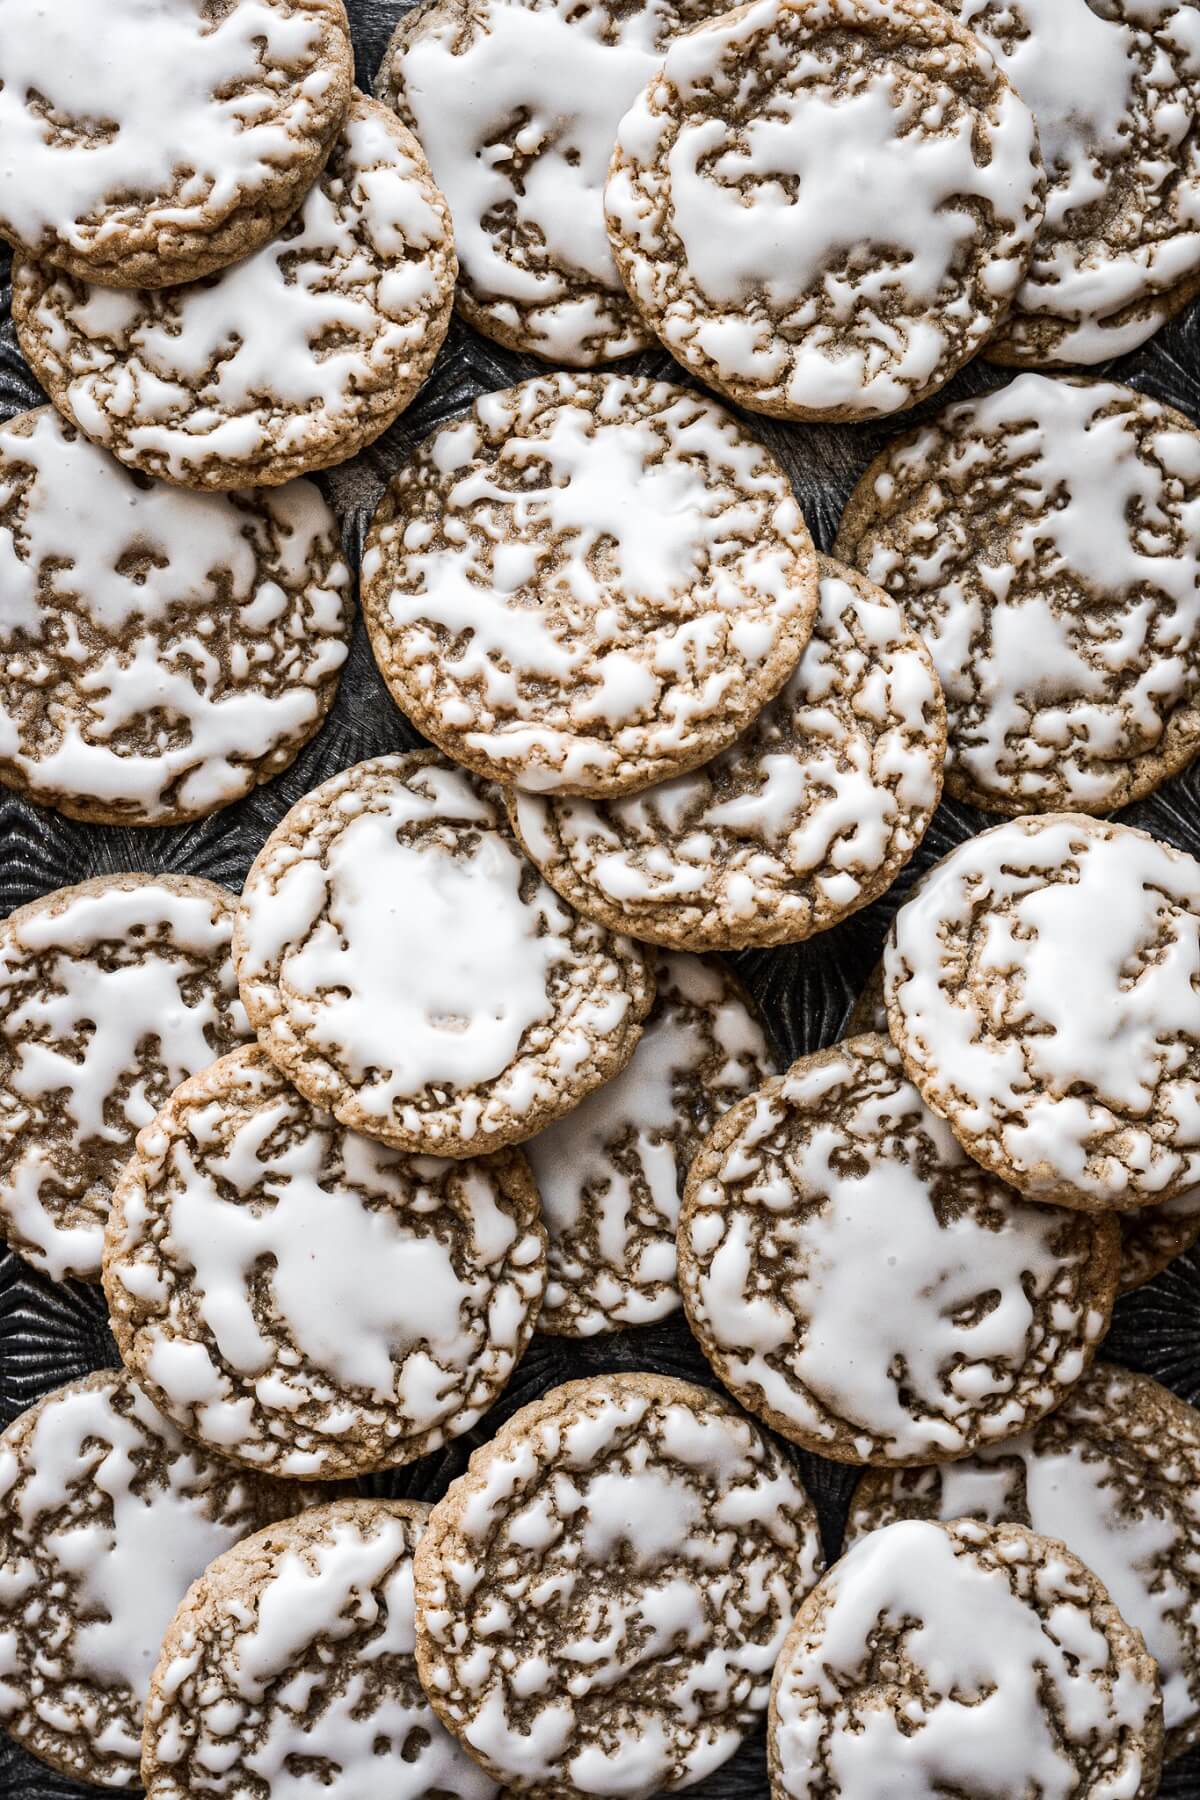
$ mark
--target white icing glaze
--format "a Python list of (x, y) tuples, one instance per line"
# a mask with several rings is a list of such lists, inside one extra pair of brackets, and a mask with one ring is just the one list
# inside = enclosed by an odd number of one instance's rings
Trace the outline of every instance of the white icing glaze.
[(284, 235), (207, 280), (143, 293), (94, 286), (37, 266), (18, 270), (22, 335), (36, 363), (45, 363), (62, 387), (56, 396), (88, 436), (124, 461), (175, 482), (232, 487), (253, 479), (263, 465), (321, 467), (357, 447), (365, 427), (375, 435), (410, 397), (429, 367), (446, 327), (454, 269), (448, 221), (418, 146), (385, 109), (359, 97), (355, 102), (328, 165)]
[(246, 0), (214, 11), (197, 0), (105, 0), (103, 33), (97, 33), (94, 0), (5, 0), (0, 25), (0, 219), (5, 229), (35, 251), (42, 246), (113, 255), (128, 214), (149, 206), (159, 230), (195, 231), (278, 189), (281, 170), (298, 161), (305, 134), (320, 125), (336, 71), (321, 64), (322, 41), (331, 23), (329, 8)]
[(939, 796), (941, 706), (936, 678), (896, 604), (881, 592), (854, 585), (824, 558), (815, 630), (791, 679), (743, 736), (705, 766), (633, 796), (600, 801), (515, 795), (514, 817), (526, 848), (577, 905), (614, 922), (623, 916), (649, 939), (678, 937), (698, 948), (805, 937), (872, 897), (883, 871), (901, 866), (918, 844)]
[[(503, 1438), (475, 1468), (450, 1538), (419, 1573), (421, 1608), (418, 1624), (434, 1660), (428, 1669), (463, 1741), (500, 1775), (546, 1794), (565, 1791), (636, 1797), (692, 1783), (727, 1759), (765, 1702), (769, 1675), (793, 1607), (815, 1578), (818, 1550), (813, 1517), (799, 1483), (753, 1426), (696, 1389), (670, 1383), (666, 1392), (646, 1393), (654, 1377), (609, 1377), (598, 1394), (562, 1390), (558, 1408), (541, 1403), (511, 1421)], [(505, 1578), (480, 1584), (492, 1557), (501, 1558)]]
[(137, 823), (152, 823), (225, 805), (253, 787), (259, 768), (286, 765), (329, 703), (328, 684), (346, 657), (349, 580), (333, 514), (314, 485), (299, 481), (272, 493), (203, 497), (137, 481), (45, 408), (0, 430), (0, 587), (5, 599), (0, 631), (0, 759), (36, 797), (65, 795), (116, 810)]
[(897, 916), (885, 955), (885, 981), (891, 1022), (928, 1102), (951, 1119), (957, 1134), (976, 1157), (1007, 1168), (1023, 1190), (1036, 1196), (1075, 1191), (1093, 1205), (1132, 1208), (1196, 1183), (1200, 1165), (1200, 869), (1194, 860), (1128, 827), (1056, 815), (999, 826), (960, 846), (932, 871)]
[(277, 1039), (290, 1048), (299, 1042), (320, 1068), (288, 1063), (303, 1090), (327, 1070), (352, 1089), (357, 1121), (384, 1136), (397, 1131), (433, 1149), (511, 1127), (511, 1117), (563, 1110), (562, 1094), (605, 1038), (628, 1028), (631, 1005), (628, 946), (618, 969), (597, 929), (581, 925), (544, 882), (530, 883), (530, 869), (502, 827), (502, 813), (487, 791), (448, 765), (387, 757), (348, 771), (304, 802), (269, 842), (246, 884), (236, 942), (239, 978), (253, 1021), (269, 1016)]
[[(676, 42), (621, 124), (605, 203), (619, 265), (630, 288), (672, 353), (740, 397), (794, 417), (848, 410), (859, 416), (892, 413), (940, 382), (984, 341), (1022, 274), (1040, 212), (1033, 117), (1011, 89), (995, 83), (991, 61), (973, 39), (922, 53), (922, 15), (891, 0), (760, 0)], [(837, 33), (863, 34), (853, 57), (834, 47)]]
[(886, 1040), (870, 1036), (800, 1063), (746, 1106), (737, 1136), (705, 1159), (690, 1191), (681, 1232), (684, 1291), (691, 1319), (725, 1384), (782, 1430), (863, 1459), (914, 1461), (958, 1455), (977, 1442), (1007, 1437), (1048, 1410), (1083, 1372), (1087, 1352), (1107, 1327), (1109, 1313), (1091, 1280), (1094, 1227), (1056, 1208), (1029, 1205), (969, 1164), (946, 1125), (927, 1110)]
[(139, 1142), (139, 1156), (121, 1182), (104, 1279), (125, 1355), (181, 1426), (240, 1461), (304, 1479), (411, 1459), (469, 1428), (503, 1385), (523, 1347), (544, 1285), (543, 1240), (531, 1204), (525, 1217), (490, 1165), (406, 1157), (315, 1112), (289, 1087), (260, 1050), (248, 1050), (182, 1091)]
[(550, 1236), (548, 1281), (540, 1328), (560, 1328), (573, 1336), (654, 1321), (678, 1307), (675, 1240), (680, 1191), (688, 1162), (717, 1115), (770, 1070), (770, 1053), (760, 1025), (718, 968), (682, 955), (665, 955), (656, 960), (657, 999), (637, 1048), (624, 1071), (526, 1146)]
[(146, 877), (128, 885), (68, 891), (62, 905), (50, 902), (0, 929), (0, 1212), (20, 1251), (53, 1277), (99, 1277), (108, 1184), (132, 1149), (133, 1139), (176, 1085), (250, 1032), (236, 990), (230, 951), (233, 898), (208, 887), (180, 890)]
[(879, 511), (847, 553), (906, 606), (931, 649), (951, 712), (951, 766), (978, 791), (1007, 805), (1104, 807), (1125, 799), (1130, 760), (1159, 752), (1172, 714), (1196, 696), (1200, 639), (1200, 439), (1145, 396), (1110, 383), (1070, 382), (1029, 374), (985, 397), (950, 408), (931, 426), (898, 444), (873, 480)]
[(330, 1800), (373, 1800), (386, 1767), (387, 1800), (423, 1800), (430, 1794), (461, 1800), (490, 1800), (498, 1787), (447, 1734), (418, 1687), (412, 1658), (414, 1631), (411, 1549), (419, 1527), (374, 1503), (342, 1504), (306, 1516), (304, 1542), (277, 1553), (265, 1572), (248, 1545), (246, 1581), (236, 1594), (213, 1594), (175, 1656), (161, 1665), (147, 1729), (156, 1800), (170, 1800), (199, 1791), (218, 1796), (252, 1792), (277, 1800), (307, 1800), (316, 1779)]
[[(1085, 1792), (1096, 1800), (1134, 1800), (1146, 1771), (1139, 1740), (1157, 1705), (1157, 1696), (1126, 1659), (1117, 1664), (1109, 1638), (1094, 1620), (1080, 1573), (1038, 1540), (994, 1541), (986, 1528), (961, 1521), (951, 1534), (933, 1522), (907, 1521), (887, 1527), (858, 1542), (825, 1578), (826, 1606), (816, 1622), (784, 1653), (773, 1698), (773, 1742), (781, 1794), (803, 1800), (821, 1790), (862, 1797), (890, 1792), (927, 1800), (950, 1791), (1008, 1796), (1030, 1793), (1057, 1800)], [(872, 1648), (879, 1640), (895, 1676), (905, 1672), (902, 1700), (873, 1699)]]
[(727, 742), (752, 715), (803, 641), (814, 597), (811, 542), (783, 470), (722, 408), (672, 385), (615, 377), (557, 375), (491, 395), (432, 437), (394, 483), (363, 560), (368, 613), (396, 694), (445, 746), (498, 777), (528, 788), (600, 791), (645, 785)]

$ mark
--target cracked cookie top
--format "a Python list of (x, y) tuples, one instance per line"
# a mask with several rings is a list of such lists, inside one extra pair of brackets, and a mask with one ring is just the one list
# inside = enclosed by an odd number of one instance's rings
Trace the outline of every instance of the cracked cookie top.
[(653, 975), (636, 945), (574, 915), (519, 852), (496, 791), (434, 753), (379, 757), (344, 771), (299, 801), (271, 835), (247, 877), (234, 937), (242, 998), (264, 1049), (307, 1098), (347, 1124), (402, 1148), (454, 1156), (474, 1155), (531, 1136), (625, 1066), (653, 998)]
[(991, 336), (1023, 277), (1042, 214), (1042, 176), (1032, 115), (976, 38), (929, 0), (756, 0), (676, 40), (621, 122), (605, 197), (610, 239), (618, 268), (638, 308), (672, 354), (706, 382), (751, 409), (796, 419), (856, 419), (891, 414), (937, 391)]
[(514, 1415), (434, 1509), (416, 1556), (417, 1662), (426, 1691), (441, 1718), (495, 1778), (542, 1800), (619, 1791), (631, 1800), (695, 1782), (725, 1762), (761, 1717), (776, 1657), (795, 1607), (815, 1579), (820, 1555), (815, 1514), (797, 1478), (774, 1446), (727, 1402), (688, 1383), (636, 1372), (568, 1383)]

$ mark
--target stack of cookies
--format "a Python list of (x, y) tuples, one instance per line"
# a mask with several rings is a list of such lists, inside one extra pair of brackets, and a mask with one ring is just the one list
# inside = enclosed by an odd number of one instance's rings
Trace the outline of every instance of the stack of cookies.
[[(0, 234), (12, 243), (15, 330), (51, 402), (0, 427), (0, 782), (87, 825), (178, 825), (227, 806), (288, 767), (331, 710), (352, 627), (352, 574), (319, 472), (378, 440), (423, 387), (456, 306), (472, 328), (549, 366), (441, 418), (379, 496), (361, 559), (361, 609), (382, 682), (427, 746), (344, 766), (278, 817), (237, 896), (196, 875), (111, 874), (45, 894), (0, 924), (0, 1226), (44, 1279), (101, 1282), (121, 1365), (51, 1391), (0, 1436), (0, 1719), (44, 1763), (101, 1786), (245, 1800), (642, 1797), (703, 1782), (765, 1719), (776, 1800), (894, 1795), (1149, 1797), (1164, 1761), (1200, 1740), (1200, 1415), (1152, 1381), (1095, 1360), (1118, 1298), (1200, 1236), (1200, 863), (1105, 814), (1152, 792), (1200, 751), (1200, 431), (1131, 387), (1058, 373), (1138, 345), (1200, 288), (1200, 11), (1192, 0), (608, 0), (427, 0), (400, 19), (372, 99), (357, 90), (343, 0), (110, 0), (98, 47), (82, 0), (6, 0), (0, 18)], [(911, 887), (842, 1040), (781, 1069), (755, 1002), (716, 952), (768, 950), (830, 932), (888, 892), (921, 847), (944, 788), (1006, 821), (967, 839)], [(785, 470), (788, 422), (877, 421), (931, 397), (978, 354), (1031, 371), (890, 441), (857, 482), (829, 556), (817, 552)], [(523, 1358), (535, 1332), (598, 1339), (671, 1316), (709, 1386), (654, 1372), (630, 1335), (545, 1393)], [(862, 1471), (833, 1566), (793, 1450)], [(463, 1438), (474, 1453), (430, 1507), (378, 1494), (397, 1472)], [(594, 365), (658, 345), (689, 384)]]

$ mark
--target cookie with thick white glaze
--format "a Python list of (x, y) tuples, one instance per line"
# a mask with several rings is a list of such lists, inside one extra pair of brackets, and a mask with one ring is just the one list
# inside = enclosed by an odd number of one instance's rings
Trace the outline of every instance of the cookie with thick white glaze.
[(866, 1474), (855, 1492), (847, 1527), (850, 1542), (899, 1518), (979, 1518), (988, 1523), (1012, 1521), (1066, 1544), (1105, 1586), (1127, 1622), (1141, 1632), (1157, 1666), (1163, 1701), (1167, 1757), (1181, 1754), (1200, 1738), (1200, 1413), (1147, 1376), (1102, 1363), (1095, 1366), (1056, 1412), (1015, 1441), (982, 1451), (952, 1466)]
[(306, 1098), (345, 1124), (405, 1150), (455, 1157), (480, 1155), (532, 1136), (621, 1070), (633, 1052), (655, 993), (651, 968), (639, 947), (573, 914), (521, 853), (496, 790), (429, 751), (376, 758), (344, 770), (298, 802), (271, 834), (247, 876), (235, 928), (234, 951), (242, 999), (263, 1049)]
[(278, 484), (349, 459), (380, 435), (409, 404), (430, 370), (448, 325), (457, 270), (449, 214), (416, 140), (386, 107), (357, 94), (320, 178), (278, 237), (235, 265), (199, 281), (147, 291), (112, 292), (41, 262), (17, 259), (13, 276), (13, 313), (21, 348), (59, 410), (130, 468), (185, 487), (214, 490)]
[(771, 1695), (768, 1750), (772, 1800), (855, 1800), (900, 1791), (987, 1800), (996, 1795), (1070, 1794), (1081, 1800), (1149, 1800), (1157, 1791), (1163, 1748), (1162, 1708), (1153, 1656), (1095, 1576), (1061, 1544), (1013, 1524), (992, 1527), (964, 1518), (950, 1525), (902, 1521), (866, 1536), (835, 1564), (802, 1604), (779, 1660)]
[(684, 950), (732, 949), (799, 941), (833, 925), (879, 896), (915, 852), (939, 802), (946, 713), (928, 653), (893, 601), (855, 572), (820, 556), (820, 600), (811, 638), (785, 687), (733, 744), (702, 767), (633, 796), (590, 800), (510, 791), (508, 809), (525, 848), (555, 887), (585, 915), (644, 940)]
[(116, 1189), (106, 1235), (103, 1277), (114, 1335), (123, 1360), (161, 1409), (188, 1435), (243, 1466), (294, 1479), (339, 1479), (411, 1461), (470, 1429), (504, 1387), (533, 1330), (546, 1282), (546, 1239), (530, 1169), (518, 1151), (457, 1162), (408, 1155), (341, 1126), (309, 1105), (256, 1046), (224, 1058), (180, 1087), (141, 1135)]
[(480, 1763), (511, 1790), (549, 1800), (620, 1794), (631, 1800), (688, 1786), (723, 1764), (762, 1717), (774, 1664), (794, 1609), (815, 1581), (821, 1557), (815, 1514), (800, 1482), (777, 1448), (725, 1400), (688, 1383), (644, 1373), (620, 1373), (567, 1383), (515, 1414), (434, 1507), (415, 1558), (418, 1670), (438, 1716)]
[(896, 916), (883, 959), (889, 1032), (929, 1107), (945, 1118), (971, 1157), (1032, 1198), (1081, 1209), (1133, 1211), (1169, 1200), (1200, 1183), (1200, 863), (1143, 832), (1080, 815), (1052, 814), (1009, 821), (967, 841), (934, 866)]
[(622, 1073), (524, 1146), (534, 1176), (549, 1236), (546, 1297), (538, 1329), (570, 1338), (657, 1321), (677, 1309), (676, 1236), (680, 1198), (687, 1171), (707, 1132), (722, 1112), (771, 1074), (776, 1064), (756, 1011), (742, 987), (720, 962), (666, 952), (654, 958), (656, 997), (637, 1048)]
[(573, 0), (429, 0), (402, 16), (379, 71), (375, 90), (418, 135), (452, 210), (461, 270), (456, 306), (468, 323), (510, 349), (535, 354), (555, 364), (580, 367), (629, 354), (652, 341), (616, 272), (604, 225), (602, 192), (620, 116), (655, 69), (670, 38), (724, 9), (721, 0), (599, 0), (580, 8)]
[(928, 1110), (887, 1039), (866, 1034), (804, 1058), (727, 1111), (711, 1132), (689, 1171), (679, 1227), (679, 1281), (690, 1325), (719, 1377), (741, 1403), (788, 1438), (835, 1460), (890, 1466), (948, 1460), (1016, 1434), (1060, 1404), (1083, 1375), (1110, 1321), (1119, 1267), (1119, 1231), (1113, 1218), (1028, 1203), (969, 1160), (944, 1122)]
[(377, 662), (395, 699), (417, 726), (457, 761), (486, 776), (532, 790), (603, 795), (636, 791), (705, 761), (732, 741), (788, 679), (809, 637), (818, 600), (816, 555), (787, 476), (770, 452), (721, 406), (672, 384), (607, 375), (556, 374), (479, 398), (469, 412), (437, 430), (395, 476), (371, 524), (363, 566), (363, 605)]
[(1200, 431), (1181, 413), (1126, 386), (1030, 374), (981, 398), (956, 403), (912, 434), (893, 440), (860, 477), (840, 524), (835, 550), (894, 597), (928, 644), (944, 688), (948, 710), (947, 791), (960, 800), (1003, 814), (1062, 809), (1103, 813), (1143, 797), (1189, 762), (1200, 746)]
[(978, 39), (931, 0), (753, 0), (674, 42), (620, 124), (604, 199), (617, 268), (640, 312), (667, 349), (700, 379), (749, 409), (796, 420), (855, 420), (894, 414), (934, 394), (991, 337), (1020, 285), (1042, 217), (1043, 179), (1032, 115)]
[(14, 1420), (0, 1438), (0, 1723), (24, 1748), (57, 1770), (103, 1787), (138, 1787), (144, 1707), (164, 1634), (188, 1587), (215, 1558), (251, 1532), (300, 1511), (305, 1493), (293, 1485), (250, 1474), (187, 1444), (125, 1371), (103, 1370), (58, 1388)]
[(316, 179), (347, 109), (353, 75), (352, 47), (343, 0), (229, 0), (217, 7), (200, 0), (105, 0), (101, 44), (93, 0), (5, 0), (0, 33), (0, 238), (86, 278), (113, 286), (157, 286), (198, 277), (247, 255), (281, 229)]
[(340, 1500), (258, 1532), (215, 1560), (191, 1588), (167, 1631), (148, 1702), (141, 1772), (148, 1800), (186, 1800), (195, 1794), (277, 1800), (296, 1794), (297, 1779), (351, 1800), (493, 1800), (498, 1787), (440, 1725), (416, 1678), (412, 1559), (429, 1508), (399, 1500)]
[(0, 926), (0, 1229), (13, 1248), (51, 1278), (100, 1279), (103, 1232), (115, 1184), (137, 1136), (178, 1084), (251, 1036), (238, 993), (231, 952), (236, 897), (216, 884), (192, 876), (123, 874), (101, 877), (53, 892), (13, 912)]

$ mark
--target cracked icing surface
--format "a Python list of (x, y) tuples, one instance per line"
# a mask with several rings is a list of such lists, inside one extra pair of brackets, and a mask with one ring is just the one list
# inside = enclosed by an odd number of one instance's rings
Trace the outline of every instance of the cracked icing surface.
[(532, 1331), (545, 1285), (545, 1241), (534, 1184), (523, 1158), (511, 1150), (485, 1162), (452, 1162), (409, 1156), (342, 1127), (302, 1099), (258, 1047), (240, 1050), (180, 1087), (144, 1132), (116, 1190), (105, 1246), (104, 1288), (121, 1357), (183, 1431), (239, 1462), (296, 1479), (337, 1478), (410, 1461), (469, 1429), (505, 1385)]
[(250, 1032), (238, 995), (230, 950), (236, 897), (197, 877), (120, 875), (58, 890), (13, 913), (0, 927), (0, 1220), (9, 1243), (50, 1277), (99, 1280), (103, 1233), (114, 1183), (133, 1150), (134, 1139), (180, 1082), (244, 1040)]
[(652, 341), (617, 276), (604, 225), (602, 191), (620, 116), (655, 70), (671, 36), (722, 9), (721, 0), (604, 0), (581, 7), (572, 0), (433, 0), (402, 19), (379, 72), (377, 91), (418, 134), (452, 210), (462, 273), (456, 305), (473, 326), (505, 345), (576, 367), (628, 354)]
[(819, 607), (811, 638), (790, 680), (738, 741), (703, 767), (631, 798), (592, 801), (513, 794), (509, 811), (528, 852), (567, 899), (590, 917), (653, 942), (699, 951), (795, 941), (827, 928), (883, 893), (916, 849), (938, 802), (945, 740), (944, 710), (929, 656), (893, 601), (858, 575), (822, 556)]
[(950, 711), (947, 789), (958, 798), (1000, 812), (1065, 809), (1104, 812), (1143, 796), (1189, 761), (1200, 747), (1200, 436), (1183, 414), (1116, 384), (1025, 376), (981, 399), (961, 402), (912, 435), (896, 440), (861, 477), (838, 530), (837, 551), (895, 596), (930, 646)]
[(655, 957), (656, 999), (635, 1052), (623, 1072), (526, 1145), (549, 1235), (549, 1279), (538, 1329), (575, 1337), (652, 1322), (677, 1309), (676, 1236), (680, 1196), (687, 1169), (716, 1117), (772, 1072), (775, 1060), (747, 995), (721, 964), (671, 953)]
[(1053, 815), (1002, 824), (964, 843), (931, 870), (897, 916), (884, 954), (885, 988), (890, 1032), (927, 1103), (944, 1116), (971, 1156), (1030, 1195), (1076, 1207), (1129, 1210), (1169, 1199), (1200, 1180), (1200, 863), (1142, 832), (1076, 815)]
[(1191, 296), (1200, 277), (1200, 17), (1189, 0), (949, 0), (949, 9), (980, 36), (1035, 115), (1047, 177), (1046, 216), (1015, 306), (985, 353), (996, 360), (1026, 364), (1092, 364), (1134, 349)]
[(765, 1708), (771, 1671), (795, 1606), (815, 1580), (820, 1554), (815, 1515), (803, 1489), (778, 1451), (726, 1401), (689, 1384), (648, 1374), (617, 1374), (566, 1384), (514, 1415), (434, 1509), (416, 1556), (418, 1663), (423, 1685), (439, 1715), (496, 1778), (540, 1800), (619, 1792), (630, 1800), (695, 1782), (730, 1757)]
[(311, 1787), (353, 1800), (385, 1792), (388, 1800), (492, 1800), (498, 1785), (474, 1763), (441, 1726), (419, 1686), (414, 1662), (413, 1556), (428, 1508), (403, 1501), (347, 1500), (310, 1510), (300, 1518), (264, 1530), (224, 1555), (192, 1589), (169, 1630), (149, 1700), (145, 1768), (148, 1800), (183, 1800), (198, 1793), (249, 1800), (286, 1800)]
[(839, 1561), (803, 1604), (782, 1653), (772, 1692), (768, 1750), (774, 1800), (859, 1800), (901, 1790), (915, 1800), (1000, 1795), (1078, 1796), (1080, 1800), (1148, 1800), (1157, 1790), (1163, 1740), (1154, 1662), (1092, 1574), (1060, 1545), (1012, 1524), (994, 1528), (964, 1519), (947, 1527), (927, 1521), (903, 1521), (867, 1536)]
[(1141, 1633), (1158, 1666), (1169, 1756), (1178, 1755), (1200, 1736), (1200, 1414), (1150, 1378), (1102, 1364), (1092, 1369), (1057, 1412), (1019, 1439), (944, 1468), (868, 1475), (856, 1490), (848, 1530), (852, 1538), (903, 1517), (1011, 1520), (1065, 1543), (1101, 1581), (1124, 1618)]
[(726, 1113), (691, 1166), (679, 1227), (680, 1283), (690, 1323), (722, 1382), (747, 1407), (789, 1438), (839, 1460), (893, 1464), (944, 1460), (1016, 1433), (1054, 1407), (1081, 1376), (1109, 1323), (1117, 1279), (1119, 1234), (1115, 1220), (1026, 1202), (968, 1160), (945, 1124), (926, 1109), (890, 1042), (868, 1034), (801, 1060)]
[(344, 771), (298, 802), (268, 840), (247, 877), (235, 933), (235, 955), (243, 1000), (263, 1047), (306, 1097), (346, 1124), (408, 1149), (463, 1157), (532, 1136), (625, 1066), (653, 998), (653, 975), (636, 945), (572, 914), (519, 852), (495, 790), (429, 752), (375, 758)]
[(5, 603), (0, 628), (0, 781), (28, 797), (88, 822), (138, 825), (180, 823), (229, 804), (289, 765), (332, 706), (350, 629), (349, 578), (335, 517), (313, 483), (297, 482), (278, 491), (216, 496), (185, 495), (130, 474), (45, 407), (20, 415), (0, 428), (0, 557)]
[(205, 281), (151, 291), (117, 291), (89, 284), (44, 264), (19, 261), (14, 272), (14, 315), (22, 348), (58, 406), (93, 440), (131, 467), (190, 488), (224, 489), (280, 481), (347, 459), (370, 442), (407, 406), (430, 369), (448, 325), (456, 268), (449, 216), (417, 142), (387, 109), (358, 94), (321, 177), (276, 241)]
[(818, 598), (813, 546), (787, 477), (772, 455), (719, 405), (672, 385), (609, 375), (557, 374), (486, 396), (428, 440), (394, 479), (373, 521), (363, 567), (363, 603), (377, 660), (397, 702), (446, 752), (480, 773), (528, 788), (579, 793), (628, 792), (692, 767), (728, 744), (787, 679), (808, 638)]
[(620, 125), (605, 201), (613, 253), (632, 298), (670, 351), (704, 381), (752, 409), (796, 419), (852, 419), (891, 414), (934, 392), (984, 344), (1018, 288), (1041, 216), (1041, 175), (1032, 116), (975, 38), (927, 0), (756, 0), (675, 43)]
[(97, 35), (94, 0), (6, 0), (0, 30), (0, 235), (79, 273), (114, 285), (157, 284), (197, 276), (247, 253), (276, 232), (315, 179), (349, 100), (353, 60), (342, 0), (235, 0), (216, 8), (202, 0), (105, 0), (103, 34)]
[(13, 1422), (0, 1438), (0, 1722), (25, 1748), (64, 1772), (110, 1787), (138, 1787), (143, 1708), (164, 1633), (188, 1586), (212, 1560), (247, 1534), (299, 1510), (304, 1496), (295, 1486), (244, 1473), (187, 1445), (124, 1371), (104, 1370), (56, 1390)]

